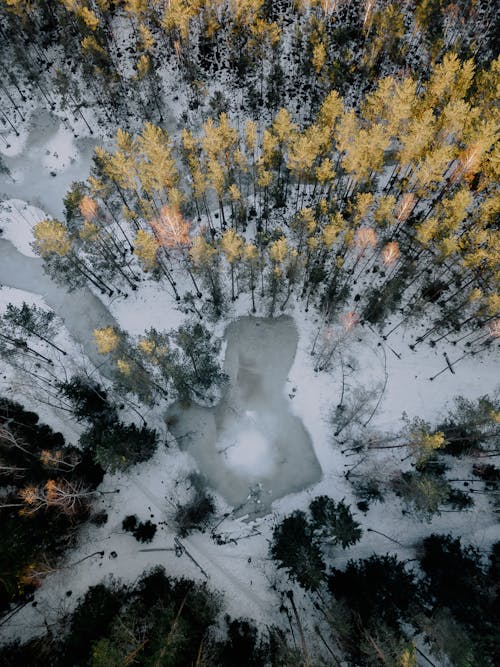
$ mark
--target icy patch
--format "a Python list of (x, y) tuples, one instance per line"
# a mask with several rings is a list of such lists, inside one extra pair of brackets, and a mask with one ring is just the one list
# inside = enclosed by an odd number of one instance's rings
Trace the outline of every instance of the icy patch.
[(46, 110), (38, 110), (33, 115), (23, 135), (27, 135), (23, 144), (4, 153), (3, 161), (9, 173), (0, 174), (0, 196), (27, 200), (31, 204), (43, 209), (49, 215), (56, 218), (64, 215), (64, 198), (72, 183), (87, 178), (92, 162), (93, 148), (98, 143), (95, 139), (81, 136), (76, 139), (69, 128), (58, 118)]
[(238, 473), (251, 477), (258, 478), (263, 475), (268, 474), (273, 470), (275, 464), (274, 459), (274, 453), (270, 442), (258, 429), (250, 429), (240, 432), (235, 443), (227, 449), (226, 454), (227, 465)]
[[(64, 321), (67, 331), (74, 340), (76, 344), (81, 345), (86, 356), (100, 369), (101, 373), (111, 375), (111, 366), (107, 360), (103, 360), (97, 351), (93, 335), (94, 329), (106, 326), (117, 326), (116, 322), (101, 300), (86, 287), (69, 292), (59, 286), (46, 275), (43, 269), (43, 264), (40, 258), (28, 257), (16, 250), (13, 244), (0, 237), (0, 284), (20, 290), (42, 295), (47, 305)], [(30, 301), (28, 295), (25, 301)], [(76, 352), (73, 357), (78, 358)]]
[(241, 317), (226, 328), (227, 344), (224, 367), (230, 381), (228, 389), (219, 404), (211, 408), (192, 405), (188, 408), (179, 404), (172, 406), (167, 413), (173, 435), (178, 438), (179, 446), (192, 455), (211, 486), (218, 491), (241, 515), (256, 510), (260, 513), (268, 511), (274, 500), (309, 487), (321, 479), (322, 471), (313, 448), (311, 439), (302, 421), (291, 412), (291, 402), (285, 392), (288, 373), (293, 363), (297, 347), (298, 333), (293, 320), (288, 316), (277, 318)]

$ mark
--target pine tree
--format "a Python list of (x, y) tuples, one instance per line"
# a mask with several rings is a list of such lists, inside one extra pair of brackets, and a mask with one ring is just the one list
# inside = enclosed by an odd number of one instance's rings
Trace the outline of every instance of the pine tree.
[(143, 230), (138, 230), (134, 242), (134, 253), (139, 259), (145, 271), (153, 271), (157, 266), (157, 256), (159, 248), (158, 242), (153, 235)]
[(231, 297), (233, 302), (236, 298), (235, 289), (235, 265), (242, 259), (243, 245), (244, 243), (242, 238), (237, 235), (231, 228), (223, 234), (221, 241), (221, 248), (230, 266), (231, 278)]
[(55, 316), (52, 311), (48, 311), (38, 307), (34, 304), (30, 306), (24, 301), (21, 307), (9, 303), (3, 316), (0, 320), (0, 322), (5, 323), (10, 327), (9, 335), (13, 334), (33, 336), (37, 338), (55, 349), (64, 355), (68, 354), (52, 341), (55, 334)]
[(94, 329), (94, 335), (97, 349), (100, 354), (108, 354), (117, 350), (120, 344), (120, 337), (116, 330), (111, 326), (100, 329)]
[(251, 293), (252, 303), (252, 313), (256, 313), (255, 299), (256, 279), (257, 271), (262, 267), (262, 263), (259, 254), (258, 248), (253, 244), (245, 244), (243, 250), (244, 264), (247, 270), (248, 274), (249, 288)]
[(35, 251), (41, 255), (46, 256), (53, 253), (62, 256), (66, 256), (71, 251), (71, 243), (66, 229), (63, 224), (56, 220), (43, 220), (34, 225), (33, 232), (35, 238), (34, 247)]
[(215, 314), (218, 318), (222, 313), (224, 302), (223, 293), (221, 288), (217, 254), (217, 251), (201, 234), (194, 237), (189, 253), (195, 271), (201, 275), (210, 292)]

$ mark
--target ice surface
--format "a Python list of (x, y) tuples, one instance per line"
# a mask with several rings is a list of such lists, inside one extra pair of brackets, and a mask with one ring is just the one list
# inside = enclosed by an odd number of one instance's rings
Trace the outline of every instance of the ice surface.
[(257, 505), (261, 511), (268, 510), (272, 501), (293, 492), (299, 491), (317, 482), (321, 477), (321, 469), (313, 449), (311, 439), (301, 420), (291, 413), (289, 400), (284, 391), (287, 375), (293, 363), (298, 341), (298, 333), (292, 318), (283, 316), (275, 319), (242, 316), (226, 328), (227, 345), (225, 361), (225, 370), (229, 377), (229, 386), (222, 401), (212, 409), (194, 405), (185, 408), (178, 404), (170, 408), (168, 415), (172, 431), (178, 439), (180, 446), (194, 457), (201, 472), (207, 477), (209, 484), (218, 490), (232, 506), (244, 505), (246, 510), (251, 509), (246, 503), (251, 489), (259, 488)]
[(33, 115), (25, 145), (20, 153), (13, 156), (5, 156), (3, 160), (11, 175), (0, 175), (0, 198), (18, 198), (40, 208), (52, 217), (62, 217), (64, 210), (64, 197), (74, 181), (85, 180), (90, 170), (92, 155), (96, 140), (85, 137), (75, 138), (70, 130), (64, 127), (60, 120), (46, 110), (40, 110)]
[(272, 443), (261, 431), (256, 428), (249, 428), (238, 433), (235, 442), (226, 450), (225, 459), (227, 466), (240, 474), (249, 477), (247, 478), (255, 477), (256, 479), (272, 470), (276, 463)]
[(86, 355), (92, 362), (100, 367), (101, 372), (106, 374), (108, 362), (97, 351), (93, 335), (93, 329), (116, 324), (112, 316), (99, 298), (86, 288), (78, 289), (70, 293), (63, 288), (59, 286), (44, 273), (42, 259), (28, 257), (17, 250), (11, 242), (0, 238), (0, 284), (33, 293), (43, 296), (47, 304), (56, 314), (62, 318), (69, 333), (76, 342), (81, 344)]

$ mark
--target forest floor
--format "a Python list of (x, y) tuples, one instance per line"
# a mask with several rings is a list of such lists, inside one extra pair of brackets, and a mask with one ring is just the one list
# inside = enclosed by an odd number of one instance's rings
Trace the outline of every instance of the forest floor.
[[(235, 616), (248, 616), (263, 624), (285, 625), (277, 592), (293, 587), (282, 570), (277, 572), (268, 555), (268, 542), (278, 518), (296, 509), (305, 509), (313, 497), (324, 493), (354, 505), (356, 500), (346, 471), (360, 460), (341, 450), (347, 430), (335, 438), (330, 415), (339, 401), (363, 403), (357, 431), (367, 436), (400, 430), (402, 412), (438, 423), (457, 394), (473, 399), (496, 390), (500, 376), (500, 361), (490, 353), (462, 359), (450, 372), (444, 354), (453, 362), (461, 353), (444, 339), (434, 347), (423, 344), (412, 351), (409, 347), (419, 333), (419, 326), (401, 327), (387, 342), (374, 330), (360, 325), (345, 335), (339, 328), (330, 332), (339, 342), (330, 370), (315, 371), (318, 356), (330, 343), (321, 337), (314, 345), (319, 323), (315, 312), (305, 313), (303, 304), (291, 301), (285, 313), (293, 318), (298, 338), (296, 353), (283, 379), (280, 397), (290, 414), (304, 425), (321, 470), (321, 479), (303, 490), (276, 498), (267, 514), (235, 517), (223, 496), (216, 493), (218, 514), (222, 520), (217, 530), (225, 544), (216, 544), (209, 533), (196, 533), (181, 541), (184, 552), (175, 551), (174, 505), (188, 497), (187, 475), (201, 465), (190, 454), (177, 448), (171, 435), (163, 428), (163, 442), (153, 458), (125, 473), (107, 474), (101, 488), (120, 492), (98, 500), (98, 509), (106, 510), (110, 519), (103, 527), (87, 525), (81, 530), (78, 547), (68, 554), (62, 568), (47, 577), (35, 596), (36, 606), (28, 605), (18, 612), (3, 629), (4, 637), (25, 637), (42, 632), (90, 586), (110, 576), (132, 583), (146, 568), (161, 564), (169, 575), (205, 580), (224, 594), (226, 612)], [(135, 335), (152, 326), (160, 330), (174, 328), (187, 317), (160, 284), (145, 283), (126, 299), (102, 298), (85, 288), (69, 295), (44, 274), (29, 245), (32, 225), (46, 215), (61, 215), (63, 194), (73, 181), (87, 178), (94, 139), (75, 140), (49, 115), (37, 117), (16, 154), (6, 155), (5, 162), (12, 173), (0, 175), (0, 191), (6, 200), (1, 204), (0, 275), (0, 310), (7, 302), (45, 302), (64, 322), (63, 336), (79, 361), (92, 367), (102, 364), (93, 344), (92, 329), (115, 322), (123, 329)], [(402, 512), (402, 502), (392, 494), (385, 503), (373, 502), (367, 513), (354, 512), (364, 531), (361, 541), (346, 552), (331, 548), (330, 565), (376, 553), (394, 553), (403, 558), (414, 558), (417, 541), (430, 532), (448, 532), (462, 537), (464, 541), (485, 548), (498, 538), (498, 525), (488, 508), (487, 495), (477, 496), (471, 510), (444, 512), (427, 523)], [(120, 527), (124, 516), (131, 514), (158, 524), (158, 530), (151, 544), (141, 545)], [(372, 453), (368, 463), (373, 469), (390, 471), (402, 467), (400, 450)], [(216, 334), (222, 336), (228, 324), (250, 313), (250, 300), (244, 295), (235, 302), (227, 316), (216, 325)], [(23, 403), (23, 385), (2, 365), (0, 392)], [(61, 430), (61, 414), (32, 397), (27, 409), (35, 409), (46, 422)], [(452, 463), (455, 478), (467, 477), (464, 461)], [(300, 609), (309, 604), (295, 586)], [(161, 424), (163, 414), (150, 414), (150, 418)], [(64, 429), (66, 437), (76, 438), (75, 430)], [(447, 369), (433, 381), (429, 379), (442, 369)]]

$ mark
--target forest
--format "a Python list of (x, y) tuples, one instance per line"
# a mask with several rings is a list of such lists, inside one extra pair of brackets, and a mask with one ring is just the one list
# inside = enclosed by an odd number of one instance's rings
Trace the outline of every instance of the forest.
[(500, 663), (500, 362), (499, 23), (496, 2), (479, 0), (0, 0), (0, 663), (8, 667), (162, 667), (494, 667)]

